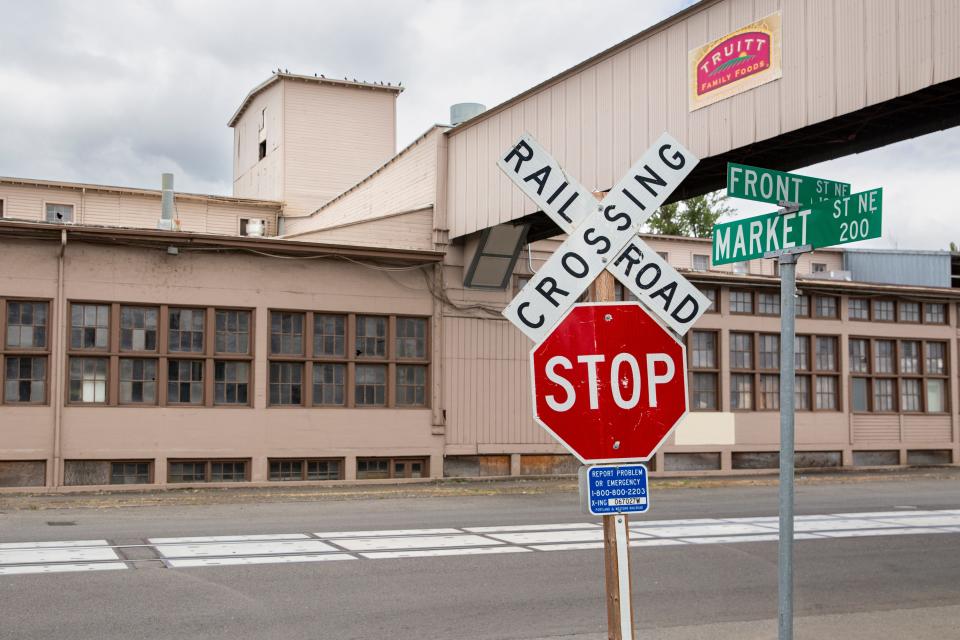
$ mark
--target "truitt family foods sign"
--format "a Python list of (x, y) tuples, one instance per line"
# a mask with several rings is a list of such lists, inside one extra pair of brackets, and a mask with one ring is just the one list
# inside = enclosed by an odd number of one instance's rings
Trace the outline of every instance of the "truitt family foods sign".
[(689, 51), (689, 75), (690, 79), (689, 108), (692, 111), (777, 79), (781, 78), (781, 15), (777, 12), (695, 49)]

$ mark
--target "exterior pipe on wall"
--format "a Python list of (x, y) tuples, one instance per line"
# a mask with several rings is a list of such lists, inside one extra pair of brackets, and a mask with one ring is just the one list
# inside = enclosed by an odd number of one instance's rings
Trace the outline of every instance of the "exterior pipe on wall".
[(54, 356), (54, 365), (51, 380), (50, 398), (54, 408), (54, 432), (52, 480), (50, 484), (54, 487), (62, 486), (62, 412), (64, 404), (64, 373), (66, 345), (64, 284), (64, 269), (65, 251), (68, 238), (66, 229), (62, 229), (60, 247), (58, 255), (57, 294), (55, 303), (56, 313), (55, 330), (50, 334), (51, 338)]

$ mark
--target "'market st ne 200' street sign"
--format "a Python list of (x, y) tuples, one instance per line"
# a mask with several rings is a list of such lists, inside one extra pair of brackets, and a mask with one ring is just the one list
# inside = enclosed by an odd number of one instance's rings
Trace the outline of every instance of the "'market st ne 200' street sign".
[(770, 253), (807, 245), (812, 249), (820, 248), (880, 237), (882, 218), (882, 188), (871, 190), (822, 201), (815, 204), (802, 203), (799, 211), (788, 213), (776, 212), (715, 225), (713, 231), (713, 264), (717, 265), (760, 258)]

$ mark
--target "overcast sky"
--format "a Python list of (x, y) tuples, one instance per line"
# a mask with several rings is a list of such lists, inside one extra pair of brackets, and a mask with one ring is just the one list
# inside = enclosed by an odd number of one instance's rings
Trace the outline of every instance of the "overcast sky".
[[(299, 73), (404, 83), (398, 105), (398, 149), (406, 145), (435, 122), (448, 122), (450, 103), (474, 101), (493, 106), (666, 17), (692, 2), (681, 0), (483, 0), (309, 2), (180, 0), (162, 2), (35, 1), (6, 3), (0, 29), (0, 175), (158, 188), (160, 172), (174, 171), (178, 191), (230, 194), (232, 134), (226, 123), (246, 93), (278, 67)], [(960, 128), (808, 168), (810, 175), (852, 182), (854, 191), (884, 186), (884, 238), (872, 244), (941, 250), (951, 239), (960, 243), (960, 205), (957, 170), (960, 165)], [(767, 207), (731, 202), (744, 214), (767, 212)]]

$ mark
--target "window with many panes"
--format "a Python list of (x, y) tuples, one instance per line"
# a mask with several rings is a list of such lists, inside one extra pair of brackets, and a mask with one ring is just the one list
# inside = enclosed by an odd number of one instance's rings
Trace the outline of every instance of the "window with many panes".
[(798, 335), (795, 339), (795, 406), (797, 410), (840, 410), (838, 348), (839, 340), (836, 336)]
[(863, 298), (854, 298), (852, 297), (848, 299), (848, 315), (850, 320), (865, 321), (870, 321), (870, 303), (869, 299)]
[[(775, 334), (731, 332), (730, 337), (731, 384), (730, 397), (732, 410), (779, 410), (780, 335)], [(797, 335), (794, 345), (796, 375), (795, 380), (795, 405), (797, 410), (838, 410), (840, 405), (838, 394), (839, 383), (837, 349), (839, 342), (837, 336), (821, 336)]]
[(250, 406), (253, 357), (251, 352), (252, 314), (249, 309), (224, 309), (113, 303), (72, 302), (70, 306), (71, 332), (68, 354), (68, 401), (77, 404), (139, 405), (144, 406), (199, 406), (232, 405)]
[(833, 319), (838, 317), (838, 299), (833, 296), (819, 296), (814, 296), (814, 314), (816, 318)]
[(897, 304), (898, 318), (899, 322), (910, 323), (920, 323), (921, 319), (921, 307), (920, 303), (907, 301), (902, 301)]
[(924, 323), (929, 324), (947, 324), (947, 305), (943, 303), (924, 303)]
[(427, 458), (357, 458), (357, 479), (414, 478), (427, 477)]
[(119, 358), (120, 379), (119, 384), (119, 404), (142, 404), (153, 405), (157, 403), (157, 359), (129, 358)]
[(249, 480), (249, 460), (172, 460), (168, 461), (167, 482), (172, 483), (230, 482), (241, 482)]
[(767, 315), (780, 316), (780, 297), (779, 293), (765, 292), (761, 292), (757, 294), (757, 299), (758, 313), (762, 315)]
[(46, 301), (11, 299), (0, 299), (0, 390), (0, 404), (41, 404), (47, 401), (49, 338), (49, 319), (50, 303)]
[(693, 254), (692, 263), (694, 271), (708, 271), (710, 264), (710, 256), (705, 254)]
[(179, 308), (171, 307), (168, 312), (168, 348), (170, 352), (202, 353), (204, 349), (204, 329), (206, 313), (204, 309), (186, 308)]
[(71, 303), (71, 349), (89, 349), (104, 350), (108, 349), (110, 306), (105, 304)]
[(343, 459), (269, 459), (269, 481), (276, 481), (338, 480), (343, 478)]
[(729, 294), (730, 300), (730, 312), (740, 314), (753, 314), (753, 293), (749, 291), (737, 290), (730, 290)]
[(698, 286), (698, 288), (703, 295), (709, 300), (709, 305), (706, 311), (708, 313), (719, 313), (719, 306), (718, 289), (715, 287)]
[(430, 349), (428, 319), (423, 317), (309, 312), (271, 311), (271, 326), (270, 379), (270, 404), (341, 407), (424, 407), (428, 405)]
[(810, 317), (810, 299), (808, 295), (804, 294), (797, 294), (795, 300), (796, 307), (795, 314), (798, 317)]
[(697, 411), (715, 411), (720, 409), (719, 402), (719, 381), (720, 377), (719, 354), (719, 333), (715, 331), (693, 330), (688, 335), (688, 355), (690, 371), (689, 385), (690, 389), (690, 409)]
[(849, 341), (849, 362), (852, 410), (856, 412), (917, 412), (940, 413), (948, 411), (946, 396), (948, 389), (947, 343), (943, 341), (931, 341), (912, 339), (865, 338), (851, 337)]
[(896, 318), (895, 313), (896, 303), (892, 300), (872, 300), (872, 320), (880, 322), (893, 322)]
[(148, 461), (125, 461), (121, 462), (111, 462), (111, 469), (110, 484), (146, 484), (152, 482), (152, 463)]
[(120, 351), (153, 352), (157, 350), (158, 321), (158, 309), (154, 307), (122, 306), (120, 310)]

